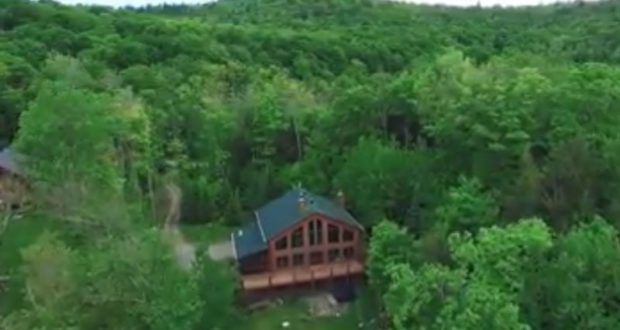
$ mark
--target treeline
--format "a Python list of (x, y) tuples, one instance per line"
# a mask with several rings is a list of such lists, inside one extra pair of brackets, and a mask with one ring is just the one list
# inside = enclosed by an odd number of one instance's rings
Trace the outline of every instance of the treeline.
[[(420, 208), (419, 212), (432, 209), (437, 195), (453, 184), (457, 175), (479, 176), (486, 188), (500, 191), (501, 199), (507, 199), (507, 181), (516, 180), (515, 171), (526, 147), (539, 152), (534, 158), (544, 163), (560, 151), (552, 146), (566, 141), (550, 140), (552, 116), (564, 113), (564, 101), (578, 117), (582, 106), (612, 108), (613, 92), (594, 89), (584, 97), (596, 102), (580, 99), (579, 104), (561, 100), (562, 89), (571, 98), (583, 94), (579, 85), (595, 79), (602, 84), (614, 79), (613, 70), (580, 62), (617, 63), (619, 49), (617, 36), (619, 8), (616, 2), (505, 10), (435, 8), (367, 1), (277, 2), (228, 1), (194, 9), (190, 18), (168, 18), (177, 7), (152, 8), (138, 13), (98, 7), (66, 7), (50, 2), (7, 1), (0, 14), (4, 34), (2, 42), (2, 138), (10, 143), (16, 133), (19, 116), (40, 91), (40, 81), (46, 77), (47, 63), (53, 54), (74, 57), (92, 78), (95, 89), (125, 89), (142, 102), (152, 127), (151, 137), (154, 143), (153, 166), (171, 159), (179, 161), (187, 197), (197, 201), (187, 203), (186, 217), (193, 221), (210, 221), (225, 217), (238, 203), (245, 209), (252, 209), (297, 180), (322, 193), (351, 187), (355, 184), (335, 180), (347, 177), (346, 161), (373, 138), (385, 148), (454, 167), (431, 177), (440, 183), (428, 186), (399, 184), (398, 202), (376, 196), (369, 200), (350, 197), (363, 220), (372, 222), (377, 217), (364, 214), (364, 205), (381, 205), (375, 212), (399, 219), (417, 219), (420, 215), (405, 217), (406, 210)], [(471, 116), (460, 125), (466, 142), (447, 126), (441, 133), (431, 126), (451, 120), (440, 102), (450, 103), (455, 116)], [(595, 114), (591, 124), (577, 119), (577, 125), (611, 124)], [(548, 106), (530, 100), (551, 97), (545, 93), (555, 93)], [(506, 91), (517, 93), (510, 99), (496, 104)], [(500, 141), (513, 132), (521, 142)], [(599, 209), (607, 203), (589, 193)], [(512, 79), (522, 79), (527, 86), (513, 85)], [(447, 162), (439, 157), (455, 157), (459, 162)], [(498, 180), (489, 177), (488, 169), (492, 167)], [(502, 146), (515, 148), (509, 151), (498, 151)], [(505, 114), (503, 108), (520, 108)], [(612, 199), (603, 189), (594, 189)], [(495, 167), (502, 158), (504, 168)], [(472, 148), (485, 155), (468, 152)], [(483, 101), (478, 94), (489, 94)]]
[(474, 231), (454, 231), (442, 245), (444, 253), (434, 254), (438, 245), (428, 236), (416, 238), (390, 222), (384, 222), (375, 227), (370, 253), (369, 275), (374, 287), (380, 292), (386, 314), (385, 324), (394, 329), (443, 329), (447, 328), (472, 329), (616, 329), (620, 323), (616, 310), (620, 280), (617, 263), (620, 259), (620, 247), (617, 230), (598, 217), (575, 226), (566, 233), (556, 236), (540, 218), (530, 218), (504, 227), (493, 226)]
[[(152, 220), (155, 189), (169, 180), (179, 184), (184, 192), (183, 222), (223, 222), (232, 225), (245, 221), (251, 210), (298, 182), (318, 193), (329, 195), (342, 188), (353, 213), (374, 233), (371, 252), (381, 251), (381, 231), (399, 231), (394, 223), (373, 228), (384, 217), (409, 231), (398, 238), (412, 248), (373, 255), (371, 277), (384, 300), (391, 324), (397, 328), (486, 327), (488, 319), (462, 320), (462, 313), (491, 315), (503, 305), (507, 328), (570, 328), (571, 323), (561, 302), (540, 306), (518, 300), (559, 291), (523, 268), (532, 260), (553, 267), (566, 246), (593, 232), (604, 236), (610, 264), (616, 257), (615, 228), (620, 218), (620, 115), (617, 110), (620, 99), (620, 4), (614, 1), (515, 9), (499, 9), (427, 7), (376, 1), (269, 1), (227, 0), (201, 7), (167, 6), (125, 10), (96, 7), (67, 7), (48, 1), (5, 0), (0, 9), (0, 138), (29, 157), (28, 171), (42, 195), (64, 199), (42, 198), (49, 218), (72, 219), (70, 244), (48, 238), (39, 243), (57, 252), (91, 238), (93, 225), (116, 238), (98, 243), (115, 252), (122, 232), (137, 233), (144, 245), (155, 244), (141, 228)], [(433, 276), (469, 290), (457, 292), (486, 305), (469, 312), (446, 303), (457, 291), (430, 297), (398, 296), (400, 286), (438, 287)], [(189, 302), (181, 318), (193, 324), (202, 318), (192, 309), (202, 304), (197, 290), (175, 298)], [(613, 305), (615, 277), (605, 274), (593, 278), (605, 300)], [(516, 254), (507, 264), (515, 273), (505, 273), (494, 249)], [(580, 327), (613, 328), (615, 320), (604, 313), (605, 320)], [(79, 260), (99, 260), (95, 251), (80, 252)], [(175, 328), (173, 320), (161, 320), (162, 327), (146, 322), (152, 328)], [(94, 266), (86, 261), (72, 270), (77, 275)], [(80, 278), (78, 283), (90, 289), (100, 280)], [(576, 281), (574, 294), (592, 283)], [(32, 327), (41, 315), (32, 316), (22, 327)], [(81, 292), (67, 289), (66, 303)], [(150, 320), (151, 307), (144, 307), (143, 320)], [(86, 190), (88, 198), (66, 200)], [(427, 282), (409, 283), (420, 276), (431, 277)], [(112, 292), (141, 292), (137, 286)], [(584, 318), (599, 306), (582, 308)], [(590, 257), (574, 250), (575, 259)], [(133, 257), (154, 262), (148, 256)]]

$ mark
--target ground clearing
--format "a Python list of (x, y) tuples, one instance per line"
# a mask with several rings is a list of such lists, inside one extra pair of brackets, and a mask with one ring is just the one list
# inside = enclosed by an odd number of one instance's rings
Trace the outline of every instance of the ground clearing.
[(210, 223), (208, 224), (191, 225), (189, 224), (181, 224), (180, 229), (185, 239), (193, 243), (200, 250), (207, 249), (209, 245), (223, 241), (228, 240), (233, 229), (224, 225), (215, 223)]
[[(349, 305), (340, 316), (314, 318), (310, 316), (310, 309), (307, 303), (302, 300), (287, 301), (261, 310), (245, 314), (240, 320), (239, 329), (250, 330), (275, 330), (282, 329), (282, 323), (286, 321), (290, 323), (288, 330), (379, 330), (376, 318), (377, 310), (372, 293), (365, 288), (361, 288), (358, 293), (358, 299)], [(201, 250), (207, 249), (211, 245), (220, 243), (229, 239), (230, 233), (235, 229), (218, 224), (208, 224), (206, 225), (181, 225), (181, 230), (187, 240), (193, 243)]]

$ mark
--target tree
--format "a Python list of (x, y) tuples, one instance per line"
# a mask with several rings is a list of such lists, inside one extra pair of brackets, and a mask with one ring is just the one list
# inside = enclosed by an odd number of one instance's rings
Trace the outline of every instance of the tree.
[(559, 238), (550, 258), (528, 274), (527, 285), (522, 298), (525, 314), (535, 328), (562, 329), (569, 327), (593, 329), (614, 329), (620, 321), (614, 312), (617, 298), (620, 293), (620, 279), (617, 262), (620, 258), (620, 243), (617, 236), (617, 231), (603, 219), (598, 217), (590, 221), (577, 225), (565, 235)]
[(458, 181), (458, 185), (449, 189), (444, 203), (436, 209), (436, 219), (439, 225), (448, 228), (448, 232), (455, 231), (474, 231), (479, 228), (491, 225), (497, 222), (499, 215), (498, 207), (493, 197), (488, 193), (483, 191), (481, 183), (476, 179), (468, 179), (464, 177), (460, 177)]
[(17, 149), (28, 157), (27, 167), (28, 175), (38, 182), (45, 183), (49, 186), (59, 185), (67, 181), (84, 181), (97, 185), (102, 189), (118, 190), (120, 182), (114, 157), (114, 149), (115, 123), (107, 104), (110, 100), (104, 96), (83, 90), (74, 89), (64, 84), (48, 82), (44, 84), (37, 98), (28, 111), (21, 118), (20, 123), (21, 129), (16, 144)]
[(119, 160), (115, 152), (115, 138), (120, 136), (119, 124), (110, 107), (112, 101), (108, 97), (81, 89), (72, 88), (64, 83), (46, 82), (29, 110), (20, 119), (21, 128), (15, 146), (28, 160), (24, 162), (26, 173), (33, 184), (36, 201), (45, 206), (47, 213), (56, 215), (59, 220), (75, 224), (74, 228), (83, 233), (101, 233), (101, 229), (108, 230), (119, 230), (130, 225), (126, 207), (121, 191), (123, 182), (119, 169)]
[(386, 309), (396, 329), (424, 328), (429, 329), (461, 328), (466, 329), (494, 328), (501, 329), (529, 329), (528, 325), (521, 319), (521, 312), (518, 298), (525, 290), (526, 279), (552, 247), (552, 238), (549, 228), (539, 219), (527, 219), (503, 228), (497, 227), (484, 228), (474, 235), (468, 232), (452, 234), (449, 239), (452, 261), (450, 265), (427, 263), (417, 266), (411, 263), (393, 262), (383, 269), (382, 285)]
[(379, 291), (383, 291), (384, 287), (388, 281), (390, 268), (394, 265), (402, 263), (406, 264), (414, 260), (412, 255), (413, 242), (406, 231), (391, 221), (383, 220), (373, 227), (372, 236), (369, 247), (368, 258), (368, 266), (367, 270), (370, 281)]
[(461, 53), (455, 51), (439, 57), (433, 66), (429, 67), (414, 87), (425, 128), (446, 151), (444, 155), (449, 162), (458, 160), (461, 165), (464, 160), (469, 167), (466, 171), (480, 178), (484, 182), (496, 182), (503, 183), (504, 177), (492, 175), (499, 169), (504, 173), (509, 173), (515, 159), (533, 138), (534, 114), (543, 104), (544, 99), (552, 85), (548, 78), (544, 76), (535, 68), (525, 68), (513, 69), (504, 64), (492, 62), (485, 67), (477, 67)]
[[(138, 328), (161, 329), (192, 328), (199, 319), (204, 307), (199, 297), (198, 274), (187, 273), (178, 265), (169, 246), (162, 241), (159, 233), (155, 230), (147, 230), (125, 239), (110, 238), (96, 243), (90, 248), (83, 247), (79, 250), (72, 250), (52, 235), (45, 234), (25, 252), (26, 299), (28, 303), (25, 308), (10, 315), (5, 322), (7, 329), (64, 328), (68, 329), (99, 328), (133, 329)], [(224, 309), (231, 306), (224, 305)]]
[(201, 302), (204, 306), (200, 320), (194, 328), (197, 330), (202, 329), (225, 329), (231, 327), (239, 322), (239, 315), (234, 305), (236, 301), (237, 284), (238, 282), (233, 270), (226, 265), (212, 261), (203, 253), (197, 264), (200, 268), (198, 269), (199, 275), (198, 279), (199, 291), (201, 294)]
[(75, 253), (54, 235), (48, 232), (42, 234), (37, 241), (22, 252), (25, 262), (22, 270), (25, 277), (25, 300), (31, 308), (15, 311), (4, 320), (0, 320), (0, 325), (4, 328), (10, 329), (61, 328), (70, 328), (75, 326), (74, 319), (75, 307), (70, 304), (71, 299), (75, 297), (78, 287), (75, 283), (71, 270), (75, 262)]
[[(346, 155), (335, 180), (335, 185), (347, 193), (351, 202), (359, 217), (365, 224), (370, 225), (383, 217), (398, 219), (403, 219), (414, 204), (414, 198), (420, 200), (424, 198), (432, 200), (433, 194), (436, 187), (432, 179), (422, 175), (433, 163), (433, 157), (423, 150), (410, 151), (402, 150), (391, 144), (383, 143), (375, 139), (363, 139)], [(423, 193), (430, 195), (430, 197), (422, 197)]]

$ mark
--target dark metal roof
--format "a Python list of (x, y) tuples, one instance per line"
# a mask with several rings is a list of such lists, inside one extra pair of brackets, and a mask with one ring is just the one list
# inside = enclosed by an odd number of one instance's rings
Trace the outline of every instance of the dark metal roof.
[[(314, 194), (302, 188), (295, 188), (257, 210), (254, 214), (255, 218), (251, 224), (231, 235), (237, 259), (259, 252), (267, 248), (267, 242), (288, 228), (293, 226), (311, 214), (321, 214), (334, 220), (343, 222), (363, 230), (363, 227), (355, 220), (351, 214), (331, 200)], [(304, 204), (303, 208), (299, 207), (300, 198), (303, 198)]]
[(263, 240), (256, 222), (252, 222), (251, 224), (231, 234), (231, 239), (234, 251), (234, 255), (236, 259), (241, 259), (267, 249), (267, 242)]
[(7, 148), (1, 151), (0, 152), (0, 169), (2, 169), (6, 171), (11, 172), (15, 174), (19, 174), (20, 172), (19, 168), (15, 160), (15, 153), (14, 153), (9, 149)]
[[(295, 188), (257, 210), (256, 215), (267, 241), (293, 225), (305, 218), (310, 214), (317, 213), (330, 217), (337, 221), (342, 221), (354, 226), (361, 228), (361, 226), (348, 212), (329, 199), (316, 195), (302, 188)], [(299, 201), (302, 197), (305, 205), (303, 209), (299, 207)]]

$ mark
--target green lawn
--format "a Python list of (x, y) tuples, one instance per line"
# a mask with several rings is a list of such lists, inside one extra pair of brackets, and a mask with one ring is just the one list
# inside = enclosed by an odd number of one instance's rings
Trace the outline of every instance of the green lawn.
[(286, 302), (282, 305), (255, 312), (249, 315), (245, 323), (244, 329), (253, 330), (268, 330), (281, 329), (282, 322), (287, 321), (291, 323), (288, 329), (295, 330), (349, 330), (357, 329), (357, 317), (354, 308), (350, 308), (345, 314), (338, 317), (327, 317), (312, 319), (308, 316), (308, 307), (302, 301), (296, 302)]
[(232, 228), (216, 223), (210, 223), (206, 224), (199, 224), (195, 225), (183, 224), (179, 227), (185, 238), (196, 245), (200, 249), (206, 249), (209, 244), (224, 240), (229, 239), (230, 234), (233, 230)]
[[(365, 288), (359, 289), (359, 297), (355, 302), (350, 305), (345, 313), (339, 317), (328, 317), (311, 319), (308, 315), (308, 307), (303, 301), (288, 301), (283, 304), (249, 314), (241, 328), (251, 330), (272, 330), (281, 329), (282, 322), (287, 321), (291, 323), (288, 329), (295, 330), (351, 330), (358, 329), (371, 330), (369, 329), (377, 330), (376, 323), (369, 323), (377, 314), (376, 306), (373, 302), (371, 293)], [(366, 326), (357, 327), (361, 322)]]

